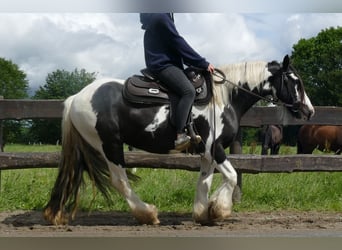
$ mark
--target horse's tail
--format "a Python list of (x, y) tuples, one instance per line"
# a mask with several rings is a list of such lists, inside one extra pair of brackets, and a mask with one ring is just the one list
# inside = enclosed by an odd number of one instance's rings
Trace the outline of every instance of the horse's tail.
[(62, 124), (62, 149), (58, 175), (50, 196), (50, 200), (44, 210), (44, 215), (45, 219), (56, 225), (60, 224), (64, 224), (68, 222), (68, 217), (64, 215), (65, 211), (65, 206), (72, 209), (71, 216), (72, 220), (75, 215), (79, 199), (79, 195), (80, 187), (83, 182), (83, 173), (84, 171), (88, 172), (92, 184), (98, 188), (108, 200), (110, 200), (110, 196), (109, 192), (111, 188), (110, 175), (107, 165), (102, 155), (87, 143), (81, 136), (74, 126), (70, 118), (69, 112), (73, 97), (69, 97), (65, 102)]

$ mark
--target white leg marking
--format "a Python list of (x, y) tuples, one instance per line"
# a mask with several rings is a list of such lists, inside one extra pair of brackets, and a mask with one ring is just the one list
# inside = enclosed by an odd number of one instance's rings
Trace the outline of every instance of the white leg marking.
[(232, 200), (234, 189), (237, 183), (237, 174), (235, 170), (229, 161), (226, 160), (222, 163), (217, 165), (217, 169), (223, 176), (223, 181), (222, 185), (218, 188), (212, 196), (210, 200), (209, 209), (209, 216), (211, 220), (216, 221), (224, 220), (226, 218), (230, 216), (233, 204)]
[(142, 201), (135, 193), (130, 186), (126, 173), (124, 169), (110, 162), (107, 162), (109, 167), (112, 182), (113, 186), (117, 189), (120, 194), (124, 196), (128, 203), (130, 207), (135, 218), (142, 224), (159, 224), (157, 208), (153, 205), (148, 204)]
[(201, 162), (200, 176), (198, 182), (197, 181), (197, 186), (194, 204), (193, 211), (193, 219), (197, 222), (201, 223), (202, 222), (208, 222), (208, 213), (209, 193), (212, 182), (213, 177), (213, 173), (215, 168), (206, 158), (202, 157)]

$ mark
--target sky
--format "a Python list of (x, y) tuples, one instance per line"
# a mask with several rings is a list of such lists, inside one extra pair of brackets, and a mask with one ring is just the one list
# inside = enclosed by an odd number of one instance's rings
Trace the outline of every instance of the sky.
[[(97, 72), (97, 78), (106, 77), (125, 79), (138, 72), (145, 67), (143, 50), (143, 33), (137, 13), (11, 13), (0, 13), (0, 57), (11, 61), (27, 74), (31, 95), (40, 86), (44, 86), (47, 75), (57, 69), (71, 71), (75, 69), (84, 69), (88, 72)], [(215, 66), (244, 61), (259, 60), (270, 61), (274, 60), (281, 61), (286, 54), (291, 55), (293, 45), (303, 38), (307, 39), (316, 36), (321, 30), (331, 27), (342, 27), (342, 13), (179, 13), (175, 13), (175, 23), (179, 32), (193, 48)]]

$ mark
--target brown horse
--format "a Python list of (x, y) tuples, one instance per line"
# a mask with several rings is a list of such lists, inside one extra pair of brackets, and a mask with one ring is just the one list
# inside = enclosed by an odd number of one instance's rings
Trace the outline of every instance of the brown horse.
[(270, 155), (274, 155), (278, 154), (283, 137), (283, 126), (281, 125), (267, 125), (263, 127), (263, 129), (261, 135), (262, 146), (262, 150), (261, 154), (263, 155), (267, 155), (268, 153), (268, 149), (270, 149)]
[(342, 146), (342, 126), (314, 125), (303, 125), (299, 131), (297, 145), (297, 154), (311, 154), (315, 148), (323, 152), (328, 152), (332, 151), (336, 154), (341, 154)]

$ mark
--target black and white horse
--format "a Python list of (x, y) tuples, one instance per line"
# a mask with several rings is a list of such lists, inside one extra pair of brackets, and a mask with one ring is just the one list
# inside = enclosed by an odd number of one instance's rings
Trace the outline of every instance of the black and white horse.
[[(72, 208), (72, 219), (75, 214), (83, 171), (87, 171), (92, 182), (104, 195), (108, 195), (111, 186), (115, 187), (118, 192), (126, 199), (133, 214), (139, 223), (148, 224), (159, 224), (157, 209), (154, 205), (143, 202), (131, 188), (125, 168), (123, 145), (124, 143), (143, 150), (156, 153), (167, 153), (173, 149), (176, 132), (169, 119), (169, 104), (164, 104), (148, 106), (130, 104), (122, 97), (123, 81), (112, 79), (98, 80), (87, 86), (78, 93), (66, 99), (62, 123), (63, 127), (62, 136), (62, 157), (59, 169), (59, 173), (52, 191), (50, 200), (44, 210), (44, 215), (47, 220), (55, 224), (67, 223), (66, 206)], [(283, 62), (248, 62), (235, 64), (219, 68), (226, 76), (227, 81), (221, 84), (213, 84), (213, 96), (208, 104), (194, 105), (192, 112), (193, 124), (202, 138), (202, 142), (194, 147), (194, 152), (202, 155), (202, 159), (193, 208), (193, 220), (200, 223), (207, 223), (223, 220), (231, 215), (232, 207), (232, 195), (237, 182), (237, 174), (224, 151), (232, 142), (239, 128), (240, 119), (249, 108), (264, 96), (272, 95), (275, 99), (280, 100), (286, 105), (293, 115), (299, 118), (310, 118), (314, 112), (313, 106), (305, 92), (303, 84), (298, 75), (290, 65), (289, 57), (285, 56)], [(223, 175), (222, 184), (209, 198), (209, 193), (215, 169)]]

